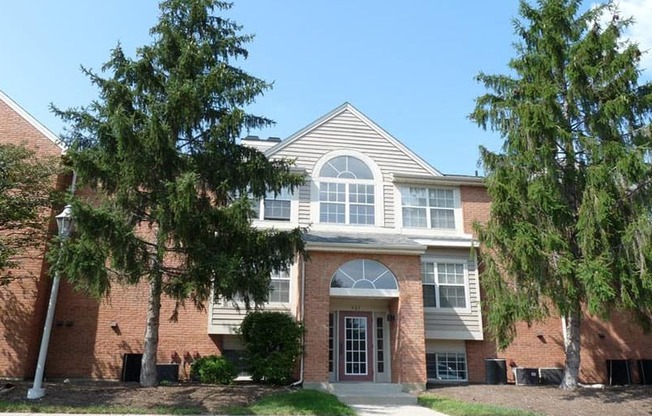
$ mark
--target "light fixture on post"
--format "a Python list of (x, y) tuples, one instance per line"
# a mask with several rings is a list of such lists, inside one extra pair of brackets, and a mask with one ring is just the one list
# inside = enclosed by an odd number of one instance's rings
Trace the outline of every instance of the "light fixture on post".
[[(45, 395), (45, 390), (42, 385), (45, 364), (56, 304), (60, 279), (60, 273), (56, 271), (53, 279), (52, 288), (50, 296), (39, 354), (33, 387), (28, 390), (27, 395), (27, 399), (39, 399)], [(62, 242), (69, 237), (72, 227), (73, 220), (72, 213), (72, 206), (66, 205), (61, 213), (55, 217), (58, 229), (58, 234)]]

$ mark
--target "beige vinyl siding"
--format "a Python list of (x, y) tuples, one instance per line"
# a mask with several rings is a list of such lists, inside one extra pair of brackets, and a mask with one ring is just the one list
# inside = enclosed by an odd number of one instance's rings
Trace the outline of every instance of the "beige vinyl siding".
[[(224, 304), (219, 302), (212, 305), (211, 314), (208, 330), (208, 334), (235, 334), (247, 312), (243, 305), (239, 311), (233, 306), (229, 304)], [(266, 307), (265, 310), (274, 311), (290, 312), (290, 304), (286, 306), (270, 307)]]
[(311, 196), (311, 188), (312, 184), (308, 181), (300, 187), (299, 192), (299, 202), (298, 206), (299, 214), (298, 216), (299, 226), (304, 227), (309, 226), (311, 221), (311, 208), (310, 204)]
[(301, 188), (299, 204), (299, 226), (306, 226), (310, 225), (310, 206), (311, 194), (310, 190), (314, 166), (324, 155), (337, 150), (349, 150), (361, 152), (373, 160), (381, 172), (382, 178), (376, 178), (382, 185), (382, 193), (384, 200), (384, 226), (391, 228), (395, 226), (395, 189), (392, 182), (393, 174), (420, 175), (432, 178), (432, 174), (425, 169), (401, 149), (374, 130), (347, 109), (341, 113), (312, 130), (297, 140), (273, 154), (272, 158), (284, 158), (294, 160), (298, 168), (304, 169), (307, 173), (307, 184)]
[(384, 226), (388, 228), (394, 228), (396, 225), (396, 218), (394, 198), (395, 194), (395, 186), (391, 183), (386, 183), (383, 185), (384, 205)]
[(274, 158), (281, 158), (296, 159), (297, 166), (305, 169), (312, 176), (312, 169), (317, 160), (330, 151), (350, 149), (364, 153), (375, 161), (383, 173), (383, 180), (389, 182), (391, 173), (431, 176), (432, 175), (400, 149), (380, 135), (373, 129), (359, 119), (349, 111), (346, 110), (309, 132), (300, 139), (289, 145), (273, 155)]
[(476, 261), (468, 250), (441, 250), (429, 249), (424, 256), (425, 258), (429, 256), (452, 261), (466, 261), (468, 270), (470, 310), (468, 312), (436, 309), (425, 309), (424, 315), (426, 339), (475, 340), (483, 340), (483, 332), (481, 316), (479, 282)]

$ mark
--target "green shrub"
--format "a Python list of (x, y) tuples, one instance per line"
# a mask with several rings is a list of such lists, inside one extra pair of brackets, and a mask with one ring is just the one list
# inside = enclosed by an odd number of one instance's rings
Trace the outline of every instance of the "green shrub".
[(237, 371), (232, 363), (224, 357), (212, 355), (197, 359), (191, 366), (191, 378), (198, 379), (201, 383), (210, 384), (231, 384), (237, 375)]
[(250, 368), (252, 379), (257, 382), (264, 381), (271, 384), (285, 384), (291, 381), (295, 365), (302, 352), (301, 339), (304, 327), (288, 314), (280, 312), (250, 312), (244, 319), (240, 327), (240, 332), (245, 348), (247, 358)]

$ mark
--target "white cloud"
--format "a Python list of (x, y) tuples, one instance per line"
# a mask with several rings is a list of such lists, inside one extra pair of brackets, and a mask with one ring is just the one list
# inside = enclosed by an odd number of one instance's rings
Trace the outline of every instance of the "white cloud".
[(620, 14), (623, 18), (632, 17), (635, 21), (626, 34), (632, 41), (637, 43), (639, 47), (644, 53), (641, 60), (641, 68), (647, 78), (652, 78), (652, 0), (619, 0), (617, 4)]

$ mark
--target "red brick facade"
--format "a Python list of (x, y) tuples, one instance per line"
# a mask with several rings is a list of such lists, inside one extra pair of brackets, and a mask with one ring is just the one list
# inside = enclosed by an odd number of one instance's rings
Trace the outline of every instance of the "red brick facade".
[(328, 365), (328, 316), (330, 309), (330, 298), (329, 291), (331, 278), (339, 267), (350, 260), (363, 259), (375, 260), (389, 268), (397, 278), (399, 287), (400, 297), (390, 302), (388, 312), (396, 317), (390, 324), (390, 335), (392, 371), (392, 382), (407, 384), (425, 384), (426, 379), (425, 368), (425, 348), (420, 269), (421, 269), (420, 256), (397, 255), (342, 253), (311, 251), (305, 269), (306, 299), (305, 324), (306, 328), (305, 345), (304, 381), (311, 383), (327, 382), (329, 378)]
[[(303, 379), (307, 383), (323, 383), (329, 381), (329, 314), (334, 311), (334, 300), (330, 295), (330, 279), (339, 267), (350, 260), (367, 259), (382, 263), (394, 273), (398, 282), (400, 296), (387, 301), (386, 315), (394, 318), (389, 323), (389, 353), (391, 360), (391, 382), (409, 385), (423, 385), (426, 381), (426, 347), (421, 275), (421, 258), (419, 254), (377, 254), (312, 250), (308, 260), (300, 265), (305, 281), (305, 300), (298, 302), (306, 308), (302, 312), (306, 329)], [(108, 299), (95, 300), (73, 291), (69, 284), (62, 280), (46, 368), (46, 377), (103, 378), (120, 379), (123, 353), (141, 352), (147, 304), (147, 289), (144, 284), (133, 287), (114, 286)], [(34, 372), (50, 288), (46, 264), (41, 253), (23, 264), (23, 269), (33, 276), (13, 283), (0, 289), (0, 377), (31, 378)], [(562, 367), (564, 362), (563, 339), (559, 319), (552, 318), (534, 326), (519, 325), (516, 340), (504, 351), (498, 351), (486, 332), (484, 341), (465, 341), (469, 381), (475, 383), (485, 382), (485, 358), (505, 358), (508, 363), (521, 367)], [(609, 324), (586, 316), (582, 331), (581, 380), (590, 383), (607, 381), (606, 359), (652, 359), (652, 336), (643, 334), (630, 319), (616, 315)], [(162, 305), (158, 362), (163, 363), (175, 362), (180, 364), (180, 376), (187, 379), (190, 365), (194, 357), (221, 353), (223, 336), (208, 334), (207, 311), (198, 311), (191, 305), (181, 311), (176, 322), (169, 321), (175, 303), (167, 298)], [(62, 152), (42, 130), (0, 99), (0, 140), (4, 143), (26, 143), (41, 156), (57, 156)], [(460, 186), (465, 233), (473, 234), (473, 223), (488, 221), (490, 201), (483, 187), (475, 186)], [(640, 379), (634, 368), (634, 381)], [(299, 287), (295, 286), (295, 295), (300, 295)]]
[[(42, 250), (28, 255), (29, 259), (23, 262), (21, 270), (13, 271), (14, 275), (26, 276), (9, 284), (5, 287), (0, 287), (0, 370), (0, 375), (8, 377), (23, 377), (33, 373), (36, 363), (43, 324), (50, 282), (46, 274), (46, 266), (43, 261), (44, 240)], [(61, 154), (61, 149), (7, 103), (0, 99), (0, 142), (7, 144), (24, 145), (35, 152), (37, 156), (56, 157)]]

